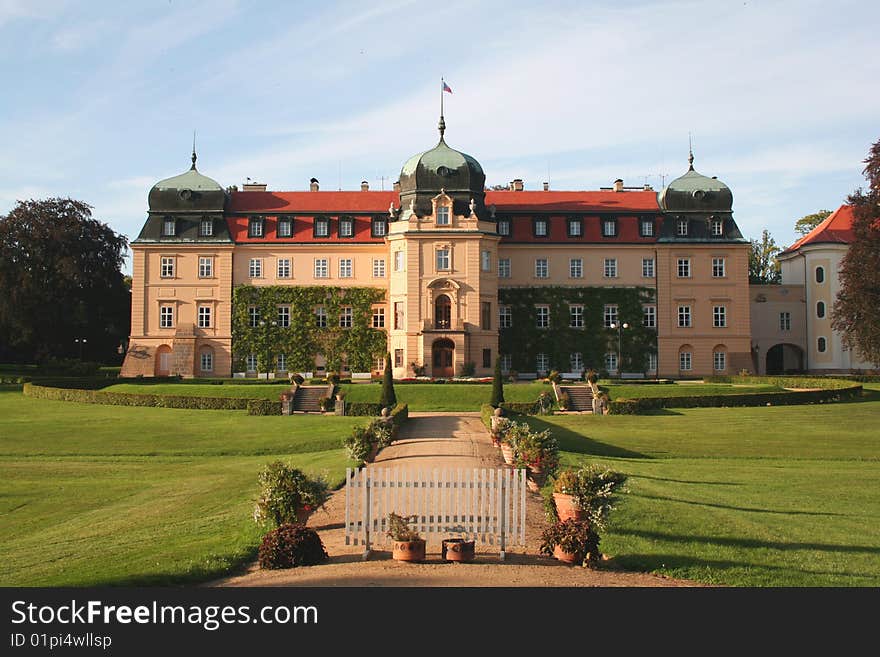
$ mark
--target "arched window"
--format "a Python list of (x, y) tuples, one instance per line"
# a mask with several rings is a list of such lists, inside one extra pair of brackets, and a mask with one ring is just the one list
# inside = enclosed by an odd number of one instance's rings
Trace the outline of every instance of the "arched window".
[(818, 266), (815, 271), (815, 277), (816, 283), (820, 284), (824, 282), (825, 278), (825, 274), (824, 267)]
[(720, 372), (726, 370), (727, 366), (726, 357), (726, 347), (723, 345), (718, 345), (713, 350), (713, 370)]
[(451, 302), (448, 296), (444, 294), (440, 294), (435, 301), (435, 329), (447, 329), (451, 328)]
[(824, 318), (826, 313), (826, 307), (824, 301), (819, 301), (816, 305), (816, 314), (818, 318)]

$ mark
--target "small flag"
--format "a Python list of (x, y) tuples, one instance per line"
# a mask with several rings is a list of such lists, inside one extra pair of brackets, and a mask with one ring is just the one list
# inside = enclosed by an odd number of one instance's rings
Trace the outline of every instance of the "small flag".
[(443, 92), (447, 92), (451, 94), (453, 93), (451, 88), (449, 87), (445, 81), (441, 79), (442, 86), (442, 90)]

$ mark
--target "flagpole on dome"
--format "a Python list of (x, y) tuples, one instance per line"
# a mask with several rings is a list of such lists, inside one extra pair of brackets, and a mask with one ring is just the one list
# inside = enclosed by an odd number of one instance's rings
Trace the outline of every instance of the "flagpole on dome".
[(441, 76), (441, 107), (439, 128), (441, 141), (443, 141), (445, 130), (444, 107), (444, 103), (443, 92), (453, 93), (451, 89), (445, 82), (444, 78)]

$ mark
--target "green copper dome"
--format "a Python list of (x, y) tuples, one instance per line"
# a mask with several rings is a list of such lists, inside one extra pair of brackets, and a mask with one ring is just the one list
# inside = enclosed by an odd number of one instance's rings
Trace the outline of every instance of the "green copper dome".
[(658, 203), (665, 212), (689, 212), (707, 214), (732, 212), (733, 197), (730, 188), (718, 179), (705, 176), (695, 171), (693, 167), (693, 153), (689, 158), (690, 166), (688, 171), (682, 176), (674, 180), (658, 194)]
[(154, 185), (148, 197), (150, 212), (200, 212), (223, 211), (225, 205), (226, 195), (224, 189), (214, 180), (198, 172), (195, 165), (196, 156), (193, 152), (192, 161), (192, 167), (187, 171), (179, 175), (162, 180)]

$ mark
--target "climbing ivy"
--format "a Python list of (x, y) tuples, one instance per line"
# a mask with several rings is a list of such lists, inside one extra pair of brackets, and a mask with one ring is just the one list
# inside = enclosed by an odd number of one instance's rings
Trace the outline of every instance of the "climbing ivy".
[[(344, 361), (352, 371), (370, 371), (376, 359), (386, 351), (386, 335), (383, 330), (372, 328), (372, 304), (383, 303), (385, 291), (374, 288), (347, 288), (328, 286), (269, 286), (261, 287), (242, 285), (233, 290), (232, 321), (233, 359), (237, 371), (243, 371), (247, 354), (257, 355), (259, 371), (274, 370), (275, 360), (280, 353), (286, 355), (288, 371), (309, 371), (313, 369), (316, 355), (321, 354), (326, 358), (328, 371), (339, 371)], [(285, 328), (268, 325), (273, 320), (278, 321), (278, 306), (290, 306), (290, 326)], [(339, 321), (341, 311), (346, 305), (352, 308), (352, 328), (340, 328)], [(257, 307), (261, 320), (268, 322), (266, 327), (250, 327), (250, 307)], [(315, 310), (319, 306), (323, 306), (327, 316), (327, 328), (317, 327)]]
[[(581, 352), (585, 368), (600, 370), (605, 369), (605, 353), (617, 351), (618, 330), (604, 328), (604, 305), (617, 304), (619, 321), (628, 323), (630, 327), (621, 332), (621, 371), (640, 372), (646, 370), (648, 353), (656, 353), (656, 330), (643, 327), (643, 304), (653, 303), (653, 290), (641, 287), (629, 288), (548, 286), (528, 288), (509, 288), (499, 290), (499, 303), (511, 307), (511, 327), (499, 330), (500, 353), (512, 355), (512, 369), (523, 372), (535, 372), (538, 353), (548, 354), (551, 369), (570, 371), (570, 354)], [(570, 328), (570, 304), (584, 305), (583, 328)], [(536, 305), (549, 305), (549, 328), (538, 328)]]

